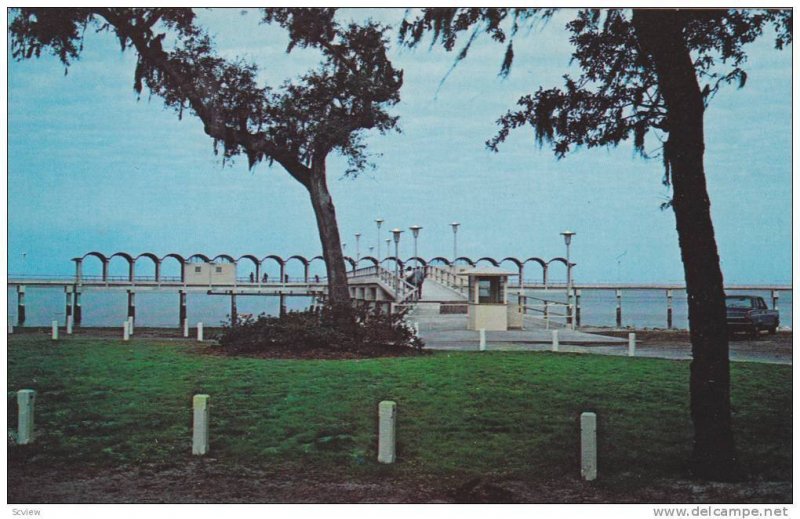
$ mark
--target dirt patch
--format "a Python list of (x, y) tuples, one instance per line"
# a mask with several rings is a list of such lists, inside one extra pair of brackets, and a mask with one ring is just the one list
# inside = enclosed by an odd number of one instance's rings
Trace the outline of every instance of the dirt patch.
[(193, 460), (179, 467), (164, 469), (148, 466), (113, 469), (70, 468), (38, 470), (30, 467), (9, 467), (8, 503), (44, 503), (790, 503), (792, 498), (792, 482), (705, 483), (688, 480), (654, 480), (634, 487), (624, 484), (614, 486), (600, 481), (589, 483), (574, 477), (533, 481), (524, 481), (487, 475), (483, 477), (417, 475), (412, 478), (395, 476), (387, 473), (368, 480), (344, 472), (310, 473), (298, 468), (259, 468), (244, 466), (229, 466), (210, 458)]

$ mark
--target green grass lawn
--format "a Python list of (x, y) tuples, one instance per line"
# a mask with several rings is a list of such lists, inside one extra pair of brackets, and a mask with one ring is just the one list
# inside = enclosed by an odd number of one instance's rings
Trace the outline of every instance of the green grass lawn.
[[(309, 470), (343, 470), (367, 477), (380, 474), (475, 475), (491, 474), (531, 480), (565, 475), (577, 477), (579, 460), (579, 414), (585, 410), (598, 413), (600, 476), (645, 481), (653, 477), (683, 477), (691, 446), (687, 362), (587, 355), (520, 352), (441, 352), (422, 357), (345, 361), (271, 360), (231, 358), (198, 354), (196, 344), (139, 339), (128, 343), (106, 339), (71, 337), (53, 345), (47, 336), (22, 334), (8, 337), (8, 430), (16, 430), (16, 389), (36, 389), (36, 444), (10, 449), (10, 462), (29, 465), (107, 467), (148, 463), (168, 467), (191, 459), (191, 398), (196, 393), (211, 394), (211, 456), (221, 461), (244, 464), (301, 464)], [(792, 366), (734, 363), (732, 369), (732, 395), (737, 445), (742, 463), (751, 478), (791, 481), (792, 414)], [(398, 463), (387, 467), (376, 463), (378, 402), (388, 398), (398, 403)]]

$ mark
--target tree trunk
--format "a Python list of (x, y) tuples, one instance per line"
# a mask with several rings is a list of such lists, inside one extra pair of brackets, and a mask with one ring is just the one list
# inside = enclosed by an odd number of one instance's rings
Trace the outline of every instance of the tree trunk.
[(314, 160), (309, 182), (307, 186), (317, 222), (328, 279), (328, 301), (334, 304), (343, 303), (350, 304), (350, 296), (348, 283), (334, 205), (327, 186), (325, 159)]
[(633, 21), (642, 49), (652, 58), (658, 79), (659, 88), (667, 107), (669, 136), (664, 151), (670, 167), (674, 191), (673, 204), (687, 290), (692, 356), (690, 379), (691, 414), (694, 425), (694, 439), (691, 466), (695, 476), (712, 479), (731, 479), (736, 472), (736, 460), (731, 421), (728, 335), (723, 280), (711, 217), (703, 163), (704, 146), (703, 123), (704, 104), (691, 58), (682, 33), (686, 13), (674, 10), (634, 10)]

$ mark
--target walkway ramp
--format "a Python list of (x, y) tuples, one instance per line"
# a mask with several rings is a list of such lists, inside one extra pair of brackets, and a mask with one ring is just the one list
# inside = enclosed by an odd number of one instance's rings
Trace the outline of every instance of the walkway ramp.
[(423, 281), (421, 302), (462, 302), (466, 303), (467, 299), (463, 294), (456, 290), (434, 280), (428, 278)]

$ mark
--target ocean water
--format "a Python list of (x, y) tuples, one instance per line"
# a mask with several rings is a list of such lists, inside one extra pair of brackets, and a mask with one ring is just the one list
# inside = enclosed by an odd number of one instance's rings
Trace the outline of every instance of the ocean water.
[[(665, 289), (650, 290), (632, 289), (627, 290), (623, 289), (621, 298), (622, 320), (622, 327), (647, 328), (667, 328), (667, 298)], [(580, 301), (582, 326), (616, 326), (616, 310), (617, 302), (615, 289), (582, 289)], [(673, 328), (688, 329), (688, 305), (686, 295), (682, 290), (672, 290), (672, 310)], [(780, 312), (781, 327), (792, 328), (792, 291), (779, 291), (778, 308)], [(525, 291), (529, 294), (539, 298), (565, 302), (564, 290), (552, 289), (548, 291)], [(743, 294), (762, 296), (769, 307), (772, 308), (771, 290), (752, 290), (744, 291), (730, 290), (725, 293), (730, 295)], [(512, 301), (513, 289), (509, 294), (509, 301)], [(563, 314), (563, 308), (556, 311)]]
[[(653, 290), (622, 290), (622, 325), (638, 328), (667, 328), (667, 301), (665, 289)], [(123, 291), (116, 292), (87, 290), (81, 295), (83, 325), (91, 327), (111, 327), (121, 325), (126, 318), (127, 294)], [(140, 292), (136, 294), (137, 326), (154, 327), (178, 327), (179, 299), (177, 291), (161, 292)], [(63, 287), (49, 288), (28, 287), (26, 291), (26, 326), (49, 326), (54, 319), (63, 324), (66, 320), (65, 297)], [(581, 299), (581, 325), (586, 326), (616, 326), (616, 298), (614, 289), (583, 289)], [(230, 298), (226, 296), (214, 296), (203, 293), (188, 293), (187, 298), (187, 316), (190, 323), (202, 322), (209, 326), (215, 326), (226, 320), (230, 312)], [(240, 296), (236, 299), (239, 314), (278, 314), (279, 299), (275, 296)], [(688, 309), (685, 294), (679, 290), (673, 290), (673, 328), (688, 329)], [(780, 291), (778, 304), (782, 327), (792, 328), (792, 291)], [(557, 289), (528, 291), (528, 295), (556, 301), (564, 301), (564, 292)], [(300, 310), (308, 307), (313, 301), (308, 297), (286, 297), (288, 310)], [(12, 323), (17, 323), (17, 297), (14, 288), (7, 291), (9, 317)], [(770, 291), (729, 291), (730, 294), (744, 293), (762, 296), (771, 308)], [(514, 301), (515, 291), (509, 292), (509, 301)]]
[[(127, 294), (123, 291), (100, 291), (84, 290), (81, 295), (82, 325), (89, 327), (108, 327), (121, 326), (127, 315)], [(135, 297), (137, 326), (152, 327), (179, 327), (179, 296), (177, 291), (149, 292), (137, 292)], [(66, 298), (62, 287), (54, 288), (27, 287), (25, 299), (26, 307), (26, 326), (48, 326), (56, 319), (62, 324), (66, 322)], [(187, 318), (190, 323), (202, 322), (207, 326), (216, 326), (227, 320), (230, 313), (230, 297), (219, 295), (208, 295), (204, 293), (187, 293)], [(240, 296), (236, 297), (238, 314), (260, 314), (277, 315), (279, 308), (279, 298), (275, 296)], [(300, 310), (308, 307), (313, 302), (311, 297), (286, 296), (286, 305), (289, 310)], [(17, 323), (17, 299), (16, 290), (8, 289), (8, 312), (12, 323)]]

